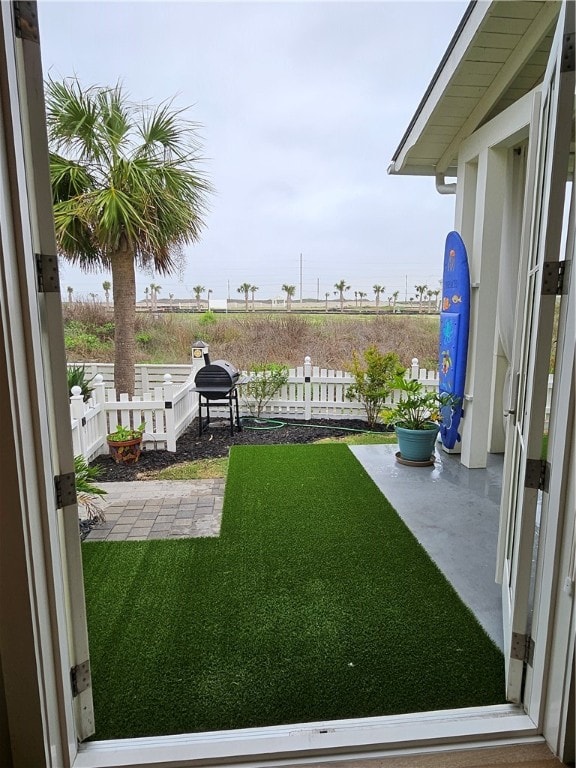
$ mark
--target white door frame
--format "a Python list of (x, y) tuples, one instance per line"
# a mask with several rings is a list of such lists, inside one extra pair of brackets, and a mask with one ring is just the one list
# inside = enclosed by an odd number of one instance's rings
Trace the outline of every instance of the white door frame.
[[(72, 701), (67, 683), (68, 661), (64, 639), (66, 594), (60, 581), (62, 565), (54, 537), (54, 526), (46, 523), (54, 510), (51, 486), (53, 467), (47, 431), (50, 420), (46, 400), (62, 404), (66, 396), (47, 379), (41, 363), (41, 339), (37, 319), (39, 299), (32, 287), (35, 278), (30, 264), (16, 251), (2, 263), (0, 297), (12, 311), (8, 321), (2, 314), (2, 328), (10, 357), (6, 381), (15, 392), (22, 382), (25, 389), (13, 403), (21, 425), (13, 423), (13, 435), (19, 451), (9, 478), (16, 480), (18, 492), (13, 496), (22, 512), (12, 524), (26, 544), (10, 561), (23, 563), (27, 575), (11, 577), (15, 590), (26, 584), (26, 601), (30, 608), (1, 605), (0, 618), (13, 617), (22, 629), (22, 638), (34, 642), (34, 653), (19, 656), (13, 646), (7, 647), (1, 634), (3, 669), (7, 660), (37, 685), (39, 705), (34, 711), (24, 711), (22, 702), (12, 700), (12, 682), (5, 680), (10, 719), (22, 714), (21, 732), (43, 757), (34, 764), (59, 768), (70, 763), (77, 767), (155, 765), (161, 768), (199, 764), (211, 760), (221, 764), (236, 761), (267, 763), (278, 761), (293, 763), (314, 760), (438, 752), (484, 746), (542, 741), (534, 722), (517, 707), (509, 705), (395, 717), (304, 724), (230, 732), (93, 743), (76, 748), (73, 737)], [(13, 117), (19, 116), (20, 108), (15, 92), (11, 91)], [(50, 322), (57, 318), (54, 303), (45, 307)], [(23, 440), (28, 434), (41, 449), (37, 451)], [(15, 228), (25, 232), (24, 221), (14, 221)], [(6, 4), (2, 4), (2, 19), (6, 19)], [(26, 763), (20, 752), (18, 768)], [(5, 416), (8, 409), (0, 404), (0, 412)], [(41, 93), (41, 81), (35, 85)]]

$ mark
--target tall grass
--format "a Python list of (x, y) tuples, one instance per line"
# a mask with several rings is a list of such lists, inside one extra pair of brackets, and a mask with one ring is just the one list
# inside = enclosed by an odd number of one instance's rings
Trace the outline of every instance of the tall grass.
[[(199, 339), (209, 344), (211, 359), (227, 359), (243, 370), (257, 364), (273, 362), (294, 366), (301, 365), (306, 355), (310, 355), (314, 364), (325, 368), (346, 369), (349, 365), (354, 351), (361, 351), (374, 343), (382, 352), (396, 352), (405, 366), (409, 366), (413, 357), (418, 357), (422, 366), (435, 367), (437, 358), (438, 316), (344, 316), (300, 315), (294, 312), (289, 314), (225, 315), (167, 314), (156, 317), (148, 313), (138, 313), (136, 331), (138, 362), (161, 363), (189, 363), (191, 344)], [(65, 333), (69, 359), (76, 362), (113, 360), (113, 315), (102, 305), (75, 302), (64, 306)]]

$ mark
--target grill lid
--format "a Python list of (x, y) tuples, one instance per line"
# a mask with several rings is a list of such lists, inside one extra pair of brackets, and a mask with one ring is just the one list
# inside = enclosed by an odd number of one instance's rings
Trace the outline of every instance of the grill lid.
[(241, 373), (230, 362), (223, 360), (217, 360), (205, 366), (198, 371), (195, 377), (195, 389), (199, 392), (221, 392), (225, 393), (231, 390), (237, 383)]

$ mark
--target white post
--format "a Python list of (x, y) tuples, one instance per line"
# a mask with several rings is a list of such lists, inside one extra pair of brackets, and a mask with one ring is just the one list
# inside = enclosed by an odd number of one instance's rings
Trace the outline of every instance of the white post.
[(419, 380), (419, 362), (418, 358), (413, 358), (411, 362), (410, 379), (413, 380)]
[(105, 406), (105, 384), (103, 374), (96, 374), (93, 380), (93, 388), (92, 399), (95, 406), (100, 406), (100, 410), (97, 416), (98, 433), (102, 441), (101, 447), (98, 454), (107, 452), (106, 436), (108, 431), (107, 426), (107, 420)]
[(305, 411), (304, 416), (305, 420), (310, 420), (311, 416), (311, 376), (312, 372), (311, 357), (306, 355), (304, 362), (304, 407)]
[(192, 373), (195, 376), (198, 371), (209, 363), (209, 345), (201, 341), (197, 341), (192, 344), (192, 355), (191, 357)]
[(175, 416), (173, 405), (173, 400), (174, 386), (171, 375), (167, 373), (164, 376), (164, 408), (165, 418), (166, 440), (166, 449), (170, 452), (176, 452)]
[(84, 401), (81, 388), (78, 386), (73, 386), (71, 390), (72, 394), (70, 398), (71, 415), (77, 422), (80, 451), (83, 457), (86, 458), (85, 451), (86, 441), (84, 415), (85, 411), (84, 405)]

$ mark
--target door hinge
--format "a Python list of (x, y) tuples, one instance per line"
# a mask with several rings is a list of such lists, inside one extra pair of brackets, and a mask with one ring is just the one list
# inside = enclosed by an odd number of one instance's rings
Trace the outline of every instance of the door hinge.
[(72, 472), (55, 476), (54, 481), (56, 496), (56, 505), (58, 509), (62, 508), (69, 505), (75, 504), (77, 500), (75, 477), (75, 473)]
[(14, 5), (15, 35), (19, 38), (35, 42), (39, 42), (39, 36), (37, 10), (37, 3), (24, 0), (15, 0)]
[(526, 465), (525, 484), (526, 488), (536, 489), (547, 493), (549, 488), (550, 463), (543, 459), (527, 459)]
[(36, 254), (37, 287), (39, 293), (49, 293), (60, 292), (60, 284), (57, 257), (54, 255)]
[(91, 687), (91, 681), (90, 664), (89, 660), (87, 660), (73, 667), (72, 667), (70, 672), (73, 697), (77, 697), (81, 693)]
[(523, 661), (525, 663), (530, 666), (533, 666), (533, 661), (535, 645), (533, 638), (527, 635), (513, 632), (512, 637), (511, 650), (510, 654), (512, 659)]
[(567, 293), (568, 279), (568, 271), (570, 262), (564, 261), (549, 261), (543, 263), (542, 280), (542, 284), (541, 295), (562, 295)]
[(575, 47), (575, 32), (564, 34), (561, 58), (561, 72), (567, 72), (574, 71), (576, 62)]

